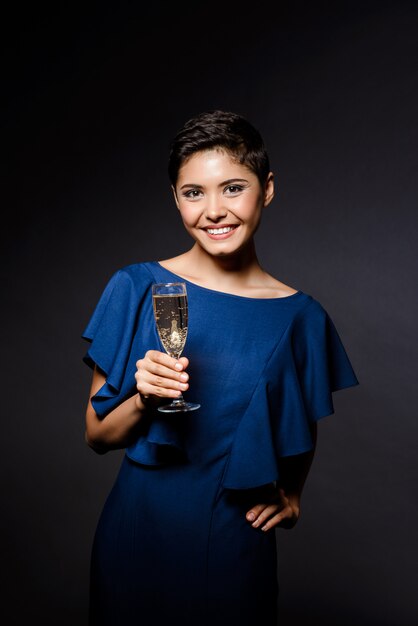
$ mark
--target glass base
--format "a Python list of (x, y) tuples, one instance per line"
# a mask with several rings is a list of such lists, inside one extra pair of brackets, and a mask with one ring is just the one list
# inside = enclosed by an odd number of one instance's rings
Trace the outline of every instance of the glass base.
[(163, 405), (158, 407), (158, 411), (171, 413), (174, 412), (186, 412), (194, 410), (200, 408), (201, 405), (197, 403), (193, 403), (187, 402), (181, 399), (174, 401), (167, 405)]

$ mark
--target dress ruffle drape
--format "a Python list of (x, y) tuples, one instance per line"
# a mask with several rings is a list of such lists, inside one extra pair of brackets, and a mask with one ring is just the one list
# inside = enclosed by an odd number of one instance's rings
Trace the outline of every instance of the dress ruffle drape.
[[(249, 488), (279, 479), (277, 458), (309, 451), (313, 445), (310, 430), (310, 423), (334, 412), (332, 393), (340, 389), (359, 384), (333, 321), (319, 302), (308, 296), (304, 305), (291, 320), (279, 338), (272, 338), (276, 345), (253, 388), (247, 407), (240, 418), (230, 449), (223, 485), (232, 489)], [(154, 348), (161, 349), (156, 332), (139, 326), (139, 312), (149, 294), (150, 287), (155, 278), (143, 265), (115, 272), (108, 283), (83, 335), (91, 344), (83, 360), (92, 367), (95, 363), (106, 375), (106, 383), (91, 400), (98, 415), (103, 416), (135, 391), (132, 366), (128, 367), (136, 334), (149, 335)], [(142, 435), (126, 452), (130, 459), (143, 465), (160, 465), (178, 460), (185, 451), (182, 423), (155, 411), (148, 419)]]

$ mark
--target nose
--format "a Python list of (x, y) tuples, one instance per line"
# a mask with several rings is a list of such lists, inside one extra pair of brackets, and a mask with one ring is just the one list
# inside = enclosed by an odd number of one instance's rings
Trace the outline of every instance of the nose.
[(206, 217), (212, 221), (216, 221), (226, 216), (228, 211), (223, 202), (223, 197), (216, 194), (212, 194), (207, 196), (206, 202), (205, 213)]

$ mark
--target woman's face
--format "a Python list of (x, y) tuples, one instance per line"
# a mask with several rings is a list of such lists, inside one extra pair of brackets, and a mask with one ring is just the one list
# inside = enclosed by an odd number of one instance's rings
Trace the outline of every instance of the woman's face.
[(270, 203), (274, 194), (273, 174), (269, 174), (266, 184), (263, 188), (258, 178), (251, 170), (233, 160), (227, 152), (217, 149), (198, 152), (189, 158), (180, 169), (175, 189), (173, 188), (176, 203), (186, 229), (195, 241), (209, 254), (215, 256), (231, 255), (243, 250), (252, 239), (258, 227), (261, 217), (262, 209)]

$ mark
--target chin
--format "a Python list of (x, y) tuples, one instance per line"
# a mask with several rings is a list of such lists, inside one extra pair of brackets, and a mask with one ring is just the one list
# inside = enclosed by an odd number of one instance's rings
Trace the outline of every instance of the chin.
[(205, 249), (205, 250), (211, 257), (216, 258), (231, 258), (231, 259), (238, 256), (243, 253), (244, 249), (244, 247), (240, 247), (232, 250), (220, 250), (216, 251)]
[(216, 258), (233, 257), (243, 252), (247, 246), (249, 246), (251, 241), (237, 242), (233, 243), (229, 241), (221, 242), (212, 242), (203, 241), (198, 237), (193, 237), (189, 230), (189, 233), (200, 248), (203, 251), (210, 256)]

